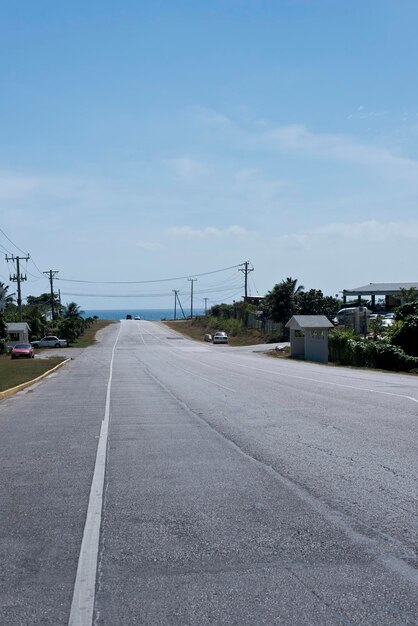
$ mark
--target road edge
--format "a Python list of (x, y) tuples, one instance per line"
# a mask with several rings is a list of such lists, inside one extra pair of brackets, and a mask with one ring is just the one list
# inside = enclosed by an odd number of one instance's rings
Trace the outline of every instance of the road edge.
[(63, 366), (73, 359), (69, 357), (51, 369), (36, 378), (4, 391), (0, 393), (0, 401), (7, 398), (32, 385), (45, 378), (55, 371)]

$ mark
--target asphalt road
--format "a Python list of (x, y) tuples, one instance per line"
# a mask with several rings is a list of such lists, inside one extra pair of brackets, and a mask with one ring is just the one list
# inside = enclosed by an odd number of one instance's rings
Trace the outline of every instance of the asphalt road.
[(417, 484), (418, 377), (338, 368), (271, 358), (239, 348), (190, 342), (158, 323), (131, 320), (102, 330), (99, 344), (75, 354), (73, 361), (48, 379), (0, 403), (0, 626), (51, 624), (76, 626), (159, 625), (191, 626), (220, 625), (418, 625), (418, 529)]

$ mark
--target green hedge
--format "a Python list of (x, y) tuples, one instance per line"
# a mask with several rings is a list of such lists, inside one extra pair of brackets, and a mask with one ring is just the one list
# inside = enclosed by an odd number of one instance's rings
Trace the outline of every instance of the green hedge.
[(409, 356), (400, 348), (385, 342), (381, 342), (365, 341), (359, 338), (355, 338), (349, 334), (338, 331), (330, 334), (329, 341), (329, 361), (345, 365), (351, 365), (361, 367), (370, 367), (380, 369), (385, 369), (395, 371), (408, 371), (418, 368), (418, 357)]

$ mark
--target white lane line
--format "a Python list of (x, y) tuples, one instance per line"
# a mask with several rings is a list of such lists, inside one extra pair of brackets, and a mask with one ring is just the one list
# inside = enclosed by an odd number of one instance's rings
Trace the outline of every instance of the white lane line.
[(68, 626), (91, 626), (93, 619), (97, 567), (103, 499), (106, 464), (108, 435), (110, 415), (110, 396), (113, 372), (113, 365), (116, 346), (118, 342), (122, 327), (121, 324), (112, 351), (106, 397), (105, 414), (102, 422), (96, 456), (95, 466), (90, 493), (86, 520), (80, 552)]
[(412, 396), (383, 391), (355, 386), (312, 378), (300, 376), (274, 371), (264, 369), (236, 363), (232, 364), (236, 366), (269, 374), (275, 376), (275, 375), (295, 379), (318, 383), (319, 384), (335, 386), (361, 391), (403, 398), (418, 403), (418, 399)]

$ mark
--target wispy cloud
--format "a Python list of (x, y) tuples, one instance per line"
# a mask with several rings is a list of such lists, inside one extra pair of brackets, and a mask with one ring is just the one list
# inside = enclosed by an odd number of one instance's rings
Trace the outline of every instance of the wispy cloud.
[(418, 175), (418, 162), (392, 154), (388, 149), (378, 147), (357, 141), (353, 138), (344, 134), (313, 133), (304, 126), (299, 124), (293, 124), (268, 131), (262, 135), (262, 139), (283, 150), (289, 150), (307, 156), (335, 159), (377, 170), (391, 176), (412, 179), (416, 182)]
[(198, 108), (195, 113), (195, 118), (197, 122), (203, 125), (212, 126), (220, 126), (224, 127), (227, 126), (232, 125), (231, 119), (224, 114), (217, 111), (213, 109), (205, 108)]
[(160, 250), (162, 247), (162, 245), (158, 243), (154, 242), (139, 241), (136, 244), (137, 247), (146, 251), (153, 252)]
[(63, 189), (74, 191), (79, 189), (82, 184), (82, 180), (72, 177), (39, 175), (35, 174), (27, 174), (4, 170), (0, 171), (0, 200), (19, 199), (33, 193), (47, 193), (51, 196), (58, 194)]
[(360, 247), (360, 243), (365, 246), (369, 243), (384, 243), (402, 240), (414, 241), (418, 241), (418, 220), (393, 221), (389, 222), (380, 222), (375, 219), (356, 223), (336, 223), (325, 225), (315, 229), (301, 233), (287, 234), (276, 238), (279, 242), (310, 249), (318, 246), (320, 242), (324, 243), (325, 240), (337, 242), (340, 246), (343, 241), (348, 241), (355, 242)]
[(219, 238), (231, 236), (236, 237), (243, 237), (249, 235), (251, 232), (237, 225), (232, 225), (223, 229), (210, 226), (200, 229), (189, 226), (175, 227), (168, 229), (167, 234), (191, 239), (216, 238)]
[(174, 158), (166, 159), (165, 164), (175, 176), (185, 182), (193, 182), (197, 179), (208, 173), (208, 168), (195, 158), (184, 156)]

